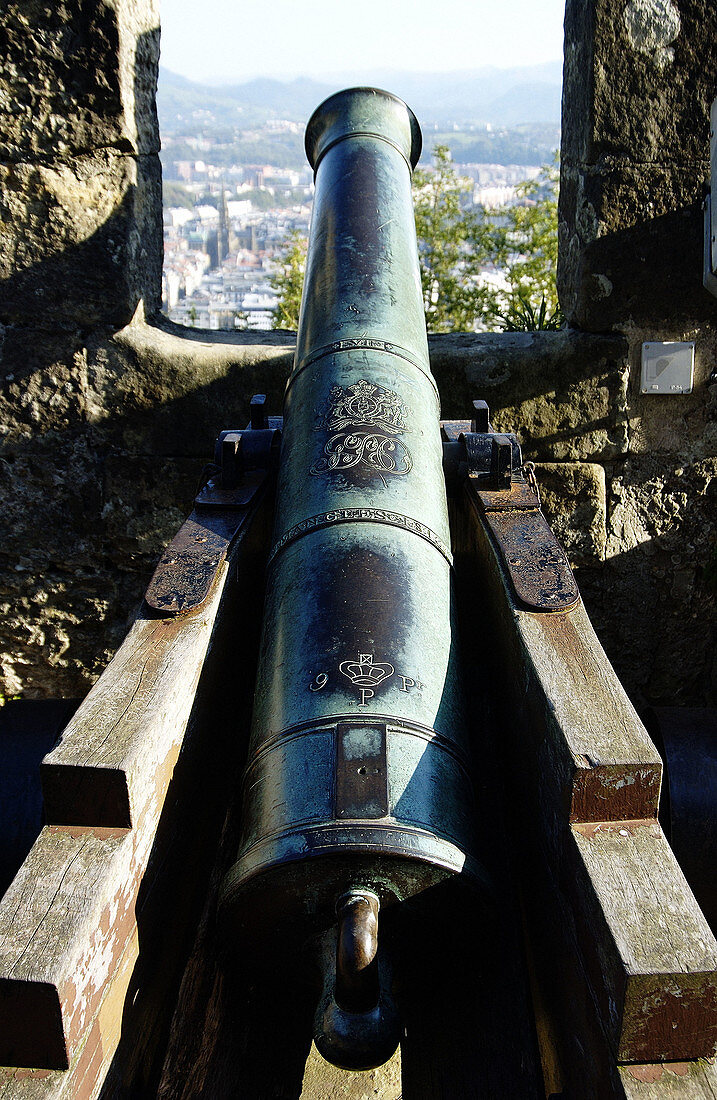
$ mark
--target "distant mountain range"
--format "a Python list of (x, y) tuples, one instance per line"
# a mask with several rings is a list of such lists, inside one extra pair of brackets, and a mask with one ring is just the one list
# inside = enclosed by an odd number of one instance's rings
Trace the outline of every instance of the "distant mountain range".
[(235, 129), (261, 125), (272, 117), (304, 123), (318, 104), (336, 90), (359, 83), (383, 87), (406, 99), (424, 127), (466, 126), (489, 123), (495, 127), (511, 127), (523, 124), (560, 124), (562, 63), (556, 61), (534, 66), (505, 69), (489, 68), (445, 74), (393, 72), (347, 73), (323, 82), (301, 77), (285, 82), (269, 78), (261, 78), (238, 84), (213, 85), (196, 83), (162, 68), (159, 77), (158, 102), (161, 129), (166, 134), (186, 133), (203, 124), (214, 130), (224, 127)]

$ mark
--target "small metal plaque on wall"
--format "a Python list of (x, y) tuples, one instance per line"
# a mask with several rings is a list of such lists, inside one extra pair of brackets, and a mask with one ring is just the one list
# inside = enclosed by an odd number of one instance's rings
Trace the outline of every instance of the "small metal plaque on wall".
[(642, 347), (641, 393), (646, 394), (674, 395), (691, 393), (693, 386), (695, 342), (665, 341), (667, 342), (645, 342)]

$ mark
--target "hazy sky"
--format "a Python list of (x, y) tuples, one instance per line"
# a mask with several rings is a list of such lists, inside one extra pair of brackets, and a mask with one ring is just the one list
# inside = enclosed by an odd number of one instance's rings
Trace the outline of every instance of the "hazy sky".
[(501, 68), (561, 59), (564, 0), (263, 0), (160, 0), (162, 31), (162, 63), (171, 70), (196, 80), (229, 80), (240, 82), (261, 75), (289, 78), (300, 74), (319, 78), (333, 73), (370, 71), (378, 69), (445, 72), (494, 65)]

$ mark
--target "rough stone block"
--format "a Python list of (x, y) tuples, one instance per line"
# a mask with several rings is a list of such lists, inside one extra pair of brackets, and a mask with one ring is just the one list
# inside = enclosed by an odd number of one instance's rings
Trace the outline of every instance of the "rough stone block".
[(607, 533), (607, 554), (611, 557), (628, 552), (650, 541), (655, 543), (654, 549), (668, 551), (675, 566), (692, 560), (696, 566), (695, 554), (700, 535), (714, 533), (717, 528), (717, 516), (714, 509), (717, 472), (717, 459), (711, 458), (683, 466), (680, 456), (646, 456), (632, 456), (620, 471), (616, 471), (610, 480)]
[(682, 465), (685, 458), (647, 455), (633, 457), (608, 480), (608, 514), (605, 574), (599, 579), (599, 591), (588, 590), (591, 615), (608, 651), (633, 698), (646, 698), (656, 705), (710, 700), (714, 665), (715, 565), (717, 558), (717, 459)]
[(688, 465), (717, 456), (717, 390), (715, 368), (717, 357), (717, 332), (708, 325), (689, 333), (663, 331), (658, 335), (662, 340), (695, 339), (695, 358), (693, 388), (691, 394), (669, 395), (642, 394), (640, 387), (642, 342), (654, 338), (651, 331), (633, 332), (631, 340), (631, 384), (629, 394), (629, 448), (631, 455), (665, 455), (665, 471), (670, 470), (670, 456), (683, 455), (677, 465)]
[(605, 472), (601, 464), (566, 462), (562, 463), (539, 463), (536, 469), (540, 491), (542, 508), (556, 536), (566, 550), (572, 565), (600, 562), (604, 558), (606, 539), (606, 517)]
[(565, 23), (565, 61), (563, 91), (563, 158), (593, 164), (610, 157), (633, 159), (637, 163), (658, 165), (700, 163), (709, 155), (709, 107), (715, 93), (712, 71), (707, 59), (712, 56), (717, 29), (717, 12), (709, 0), (630, 0), (626, 3), (611, 0), (567, 0)]
[(0, 83), (0, 321), (52, 333), (103, 326), (120, 328), (131, 319), (141, 299), (148, 315), (160, 307), (162, 253), (161, 192), (155, 95), (159, 48), (159, 21), (156, 0), (59, 0), (10, 0), (3, 12)]
[(131, 563), (138, 565), (143, 558), (146, 567), (153, 567), (155, 561), (174, 536), (190, 511), (202, 470), (202, 464), (193, 458), (156, 458), (145, 456), (115, 454), (108, 455), (104, 468), (104, 487), (102, 517), (108, 555), (117, 562), (117, 568), (125, 568)]
[(157, 0), (58, 0), (10, 0), (4, 5), (0, 76), (0, 160), (13, 162), (52, 158), (63, 160), (99, 149), (138, 154), (157, 152), (160, 146), (154, 97), (159, 57), (159, 17)]
[(77, 157), (70, 162), (0, 164), (0, 321), (54, 332), (105, 325), (118, 329), (130, 321), (141, 299), (149, 313), (158, 307), (161, 282), (162, 247), (161, 226), (161, 181), (159, 163), (155, 156), (135, 158), (104, 150)]
[(0, 395), (0, 433), (3, 437), (0, 467), (0, 493), (5, 501), (3, 538), (0, 553), (0, 689), (5, 694), (84, 696), (123, 638), (161, 550), (185, 518), (204, 464), (212, 458), (214, 441), (221, 429), (246, 425), (251, 393), (266, 392), (271, 411), (278, 413), (294, 347), (283, 333), (262, 333), (237, 343), (232, 334), (189, 333), (137, 324), (126, 330), (121, 342), (96, 337), (74, 355), (67, 354), (63, 335), (29, 339), (24, 329), (8, 326), (1, 350), (6, 383)]
[(698, 166), (666, 168), (635, 163), (606, 166), (562, 165), (559, 211), (560, 242), (558, 280), (561, 302), (569, 321), (591, 331), (609, 331), (618, 326), (678, 328), (682, 320), (694, 323), (702, 318), (717, 322), (717, 303), (702, 286), (703, 218), (701, 204), (708, 167), (704, 162)]
[[(269, 415), (281, 415), (283, 394), (292, 359), (293, 345), (284, 333), (257, 333), (239, 343), (232, 334), (225, 334), (228, 339), (207, 339), (207, 333), (188, 335), (190, 331), (169, 325), (162, 329), (136, 325), (128, 327), (114, 344), (101, 342), (89, 353), (87, 383), (96, 419), (122, 452), (156, 456), (195, 456), (200, 467), (212, 458), (216, 438), (221, 430), (246, 426), (252, 394), (259, 392), (266, 394)], [(116, 416), (116, 408), (124, 410), (121, 417)]]
[(626, 391), (628, 374), (626, 342), (616, 336), (597, 336), (566, 329), (558, 332), (515, 333), (433, 336), (429, 341), (432, 369), (441, 394), (443, 418), (470, 418), (474, 398), (487, 400), (496, 430), (517, 432), (527, 458), (549, 461), (599, 461), (622, 454), (627, 448)]
[(707, 0), (692, 0), (678, 5), (671, 0), (587, 0), (569, 0), (566, 8), (560, 215), (560, 248), (558, 282), (561, 303), (570, 322), (594, 332), (620, 327), (717, 318), (717, 305), (701, 287), (702, 228), (701, 204), (709, 168), (709, 108), (715, 91), (709, 63), (717, 30), (717, 9)]

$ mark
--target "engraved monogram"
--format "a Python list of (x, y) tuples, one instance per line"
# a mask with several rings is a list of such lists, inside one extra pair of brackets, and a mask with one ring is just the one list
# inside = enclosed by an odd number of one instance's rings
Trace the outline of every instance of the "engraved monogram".
[(357, 661), (344, 661), (339, 664), (339, 671), (350, 680), (360, 693), (360, 706), (366, 706), (369, 699), (374, 697), (375, 693), (373, 689), (394, 674), (394, 666), (389, 663), (373, 663), (373, 653), (359, 653)]
[(332, 387), (317, 430), (324, 430), (331, 434), (324, 447), (322, 455), (309, 471), (314, 476), (356, 468), (368, 473), (377, 474), (386, 484), (384, 475), (403, 475), (412, 468), (412, 458), (405, 444), (397, 437), (406, 432), (405, 418), (409, 411), (395, 392), (374, 385), (363, 379), (346, 388), (336, 386)]

